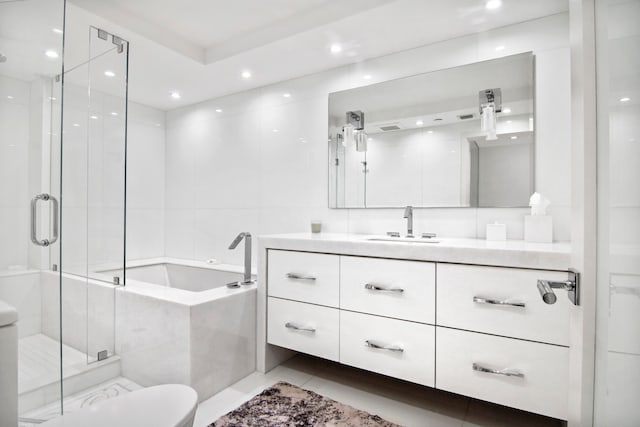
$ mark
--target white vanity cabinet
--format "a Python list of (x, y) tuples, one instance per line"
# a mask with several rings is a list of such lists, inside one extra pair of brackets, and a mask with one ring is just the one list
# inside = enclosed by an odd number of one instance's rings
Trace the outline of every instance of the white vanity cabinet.
[(477, 261), (486, 255), (478, 252), (467, 265), (454, 257), (449, 263), (434, 251), (418, 258), (416, 247), (403, 247), (406, 251), (391, 255), (392, 245), (372, 245), (371, 256), (360, 246), (333, 252), (314, 253), (310, 248), (313, 242), (286, 243), (287, 248), (265, 246), (263, 267), (266, 343), (310, 354), (415, 383), (561, 419), (567, 419), (569, 368), (569, 325), (572, 306), (564, 291), (557, 291), (557, 302), (551, 305), (544, 303), (537, 287), (537, 280), (567, 281), (567, 273), (552, 262), (514, 266), (505, 258), (504, 265), (478, 265)]

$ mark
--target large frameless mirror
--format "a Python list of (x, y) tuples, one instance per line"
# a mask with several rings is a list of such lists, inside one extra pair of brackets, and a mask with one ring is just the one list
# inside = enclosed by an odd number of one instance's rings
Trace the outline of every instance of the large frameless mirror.
[(534, 188), (534, 57), (532, 53), (525, 53), (380, 83), (329, 94), (329, 208), (383, 208), (410, 205), (420, 207), (525, 207)]

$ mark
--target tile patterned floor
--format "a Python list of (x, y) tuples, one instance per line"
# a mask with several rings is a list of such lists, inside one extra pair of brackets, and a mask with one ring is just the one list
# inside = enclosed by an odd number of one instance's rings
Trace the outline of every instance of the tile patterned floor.
[[(409, 383), (304, 355), (298, 355), (266, 374), (255, 372), (200, 404), (193, 427), (205, 427), (218, 418), (239, 406), (263, 390), (279, 381), (284, 381), (316, 392), (330, 398), (380, 416), (390, 421), (409, 427), (562, 427), (563, 422), (538, 415), (520, 411)], [(125, 378), (120, 377), (72, 396), (65, 400), (65, 412), (70, 412), (142, 387)], [(48, 419), (59, 413), (59, 404), (55, 403), (22, 415), (29, 418)], [(34, 427), (38, 424), (22, 423), (18, 427)]]
[(200, 404), (195, 422), (194, 427), (205, 427), (219, 417), (239, 406), (266, 388), (279, 381), (284, 381), (316, 392), (330, 398), (380, 416), (388, 420), (405, 426), (428, 427), (561, 427), (564, 422), (536, 415), (397, 380), (308, 356), (298, 355), (266, 374), (254, 373)]

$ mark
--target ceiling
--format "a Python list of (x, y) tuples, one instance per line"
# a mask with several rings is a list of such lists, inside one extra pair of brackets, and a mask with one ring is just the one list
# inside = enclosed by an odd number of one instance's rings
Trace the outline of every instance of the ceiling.
[[(487, 10), (483, 0), (152, 0), (68, 0), (65, 33), (65, 68), (82, 63), (89, 52), (88, 26), (97, 26), (130, 41), (129, 80), (129, 97), (133, 101), (166, 110), (332, 68), (435, 42), (568, 11), (568, 0), (504, 0), (499, 10)], [(35, 72), (14, 62), (12, 70), (14, 76), (31, 77)], [(45, 25), (29, 14), (29, 24), (20, 18), (22, 27)], [(330, 52), (330, 46), (336, 43), (342, 46), (342, 52), (335, 54)], [(3, 28), (0, 32), (0, 50), (4, 41), (10, 39)], [(171, 91), (179, 91), (182, 96), (178, 101), (169, 96)], [(43, 0), (25, 0), (19, 4), (43, 4)], [(253, 77), (246, 79), (239, 74), (249, 69)], [(0, 72), (9, 69), (8, 62), (0, 65)], [(5, 16), (2, 21), (10, 21), (13, 17)]]

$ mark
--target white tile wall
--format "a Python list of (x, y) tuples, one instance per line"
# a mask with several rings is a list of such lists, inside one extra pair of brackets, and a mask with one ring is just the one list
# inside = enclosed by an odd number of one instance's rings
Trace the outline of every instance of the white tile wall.
[(10, 266), (28, 266), (28, 209), (29, 197), (28, 193), (29, 175), (29, 114), (30, 84), (25, 82), (0, 76), (0, 233), (3, 237), (0, 241), (0, 271)]
[[(307, 231), (311, 219), (322, 219), (326, 231), (369, 233), (403, 229), (402, 213), (396, 209), (372, 210), (331, 210), (327, 208), (327, 93), (376, 82), (496, 57), (495, 44), (505, 45), (505, 49), (500, 55), (532, 51), (536, 54), (537, 94), (537, 153), (536, 188), (552, 200), (556, 240), (569, 240), (569, 113), (570, 91), (569, 78), (568, 19), (567, 15), (556, 15), (538, 20), (427, 46), (209, 101), (168, 112), (166, 148), (166, 256), (201, 259), (217, 258), (230, 263), (241, 263), (243, 251), (230, 251), (225, 248), (236, 233), (244, 230), (257, 234)], [(523, 238), (523, 217), (527, 209), (420, 209), (415, 212), (416, 231), (433, 231), (445, 236), (468, 237), (484, 237), (485, 224), (497, 220), (508, 224), (508, 238), (519, 239)], [(362, 80), (363, 74), (372, 74), (372, 80)], [(292, 95), (289, 99), (281, 95), (286, 92)]]

